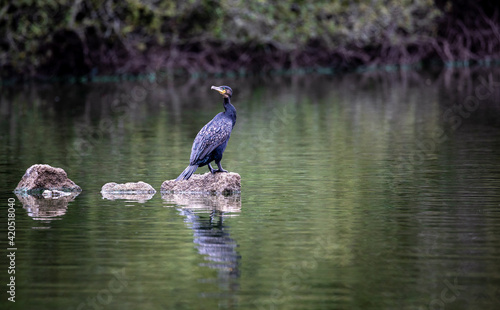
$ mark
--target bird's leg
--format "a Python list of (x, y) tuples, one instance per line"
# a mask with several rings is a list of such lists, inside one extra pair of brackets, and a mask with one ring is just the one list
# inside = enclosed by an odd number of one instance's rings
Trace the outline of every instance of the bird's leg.
[(214, 174), (216, 172), (212, 167), (210, 163), (209, 162), (208, 167), (209, 169), (212, 174)]
[(218, 167), (218, 170), (214, 171), (217, 172), (228, 172), (228, 171), (222, 168), (221, 163), (222, 162), (218, 161), (216, 163)]

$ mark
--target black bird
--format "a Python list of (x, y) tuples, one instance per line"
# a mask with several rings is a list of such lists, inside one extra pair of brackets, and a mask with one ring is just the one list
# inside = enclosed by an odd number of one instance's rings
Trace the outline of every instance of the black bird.
[[(219, 92), (223, 97), (223, 104), (225, 111), (219, 113), (208, 123), (201, 129), (194, 140), (190, 157), (190, 165), (177, 177), (176, 181), (183, 180), (188, 180), (198, 167), (208, 165), (209, 170), (213, 174), (217, 172), (228, 172), (222, 168), (221, 163), (222, 156), (227, 144), (236, 121), (236, 110), (230, 101), (232, 94), (232, 89), (227, 86), (221, 86), (219, 87), (213, 86), (210, 88)], [(218, 167), (218, 170), (214, 170), (210, 163), (214, 160)]]

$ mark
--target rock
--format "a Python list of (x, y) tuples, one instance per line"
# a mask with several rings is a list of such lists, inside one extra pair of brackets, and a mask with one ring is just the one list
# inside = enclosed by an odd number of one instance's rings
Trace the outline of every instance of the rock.
[(224, 194), (241, 193), (241, 178), (239, 174), (233, 172), (212, 174), (208, 172), (204, 174), (193, 174), (189, 180), (184, 180), (180, 181), (170, 180), (164, 181), (161, 187), (161, 192), (174, 193), (219, 193)]
[(28, 168), (14, 191), (17, 193), (25, 192), (32, 193), (39, 193), (45, 190), (53, 191), (53, 190), (69, 192), (82, 192), (81, 188), (68, 178), (67, 174), (63, 169), (44, 164), (36, 164)]
[(138, 182), (130, 182), (122, 184), (118, 184), (114, 182), (104, 184), (101, 190), (101, 193), (105, 193), (128, 194), (153, 194), (157, 192), (150, 184), (140, 181)]
[(104, 198), (110, 200), (122, 199), (131, 200), (135, 200), (140, 202), (144, 202), (151, 199), (157, 191), (149, 184), (141, 181), (137, 182), (131, 182), (122, 184), (118, 184), (114, 182), (108, 183), (102, 186), (101, 193)]

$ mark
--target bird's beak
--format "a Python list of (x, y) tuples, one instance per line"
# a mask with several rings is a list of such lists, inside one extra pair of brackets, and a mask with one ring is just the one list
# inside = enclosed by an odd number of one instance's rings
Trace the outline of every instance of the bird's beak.
[(226, 90), (220, 87), (215, 86), (211, 86), (211, 89), (218, 91), (220, 94), (224, 95), (226, 94)]

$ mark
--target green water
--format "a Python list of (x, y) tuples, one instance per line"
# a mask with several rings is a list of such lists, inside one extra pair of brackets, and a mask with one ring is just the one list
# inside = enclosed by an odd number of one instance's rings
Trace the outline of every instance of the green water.
[[(372, 75), (267, 77), (226, 80), (197, 80), (170, 82), (158, 78), (143, 81), (78, 85), (29, 85), (0, 89), (1, 128), (0, 179), (2, 211), (0, 215), (2, 248), (7, 249), (7, 199), (16, 199), (16, 304), (7, 301), (8, 265), (5, 254), (0, 260), (1, 302), (3, 309), (498, 309), (500, 297), (500, 71), (449, 71), (439, 75), (411, 72)], [(188, 165), (191, 143), (198, 130), (222, 109), (222, 99), (210, 85), (231, 85), (238, 118), (222, 162), (225, 169), (239, 173), (243, 179), (241, 196), (174, 196), (157, 193), (147, 201), (125, 199), (107, 200), (99, 192), (105, 182), (145, 181), (159, 191), (162, 181), (175, 178)], [(12, 192), (27, 168), (39, 162), (62, 168), (84, 191), (72, 200), (42, 201), (32, 198), (19, 200)], [(209, 171), (203, 166), (197, 173)]]

